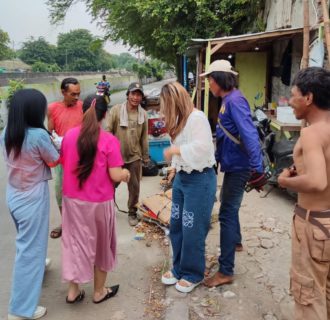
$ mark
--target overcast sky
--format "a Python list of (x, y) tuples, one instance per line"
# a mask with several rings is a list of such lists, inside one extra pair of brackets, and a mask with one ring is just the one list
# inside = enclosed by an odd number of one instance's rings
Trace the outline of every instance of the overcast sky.
[[(36, 38), (43, 36), (49, 43), (56, 44), (58, 34), (68, 32), (75, 29), (82, 28), (87, 29), (95, 36), (102, 36), (102, 32), (92, 20), (91, 16), (87, 15), (85, 5), (79, 2), (70, 9), (63, 24), (59, 26), (50, 25), (49, 12), (44, 0), (0, 0), (0, 29), (8, 33), (11, 41), (11, 47), (15, 49), (19, 49), (24, 41), (28, 40), (32, 36)], [(118, 44), (107, 42), (105, 48), (108, 52), (118, 54), (122, 52), (128, 52), (128, 48)]]

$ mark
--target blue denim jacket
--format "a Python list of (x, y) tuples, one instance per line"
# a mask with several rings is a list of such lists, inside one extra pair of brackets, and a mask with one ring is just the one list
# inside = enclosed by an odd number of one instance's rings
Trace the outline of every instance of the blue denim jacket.
[(216, 160), (220, 163), (222, 172), (234, 172), (248, 170), (255, 170), (258, 172), (263, 172), (263, 166), (261, 149), (259, 141), (258, 133), (252, 121), (251, 113), (249, 105), (246, 99), (239, 90), (235, 89), (223, 98), (222, 105), (219, 112), (219, 118), (222, 124), (231, 134), (242, 142), (242, 145), (239, 145), (230, 140), (221, 128), (217, 124), (216, 131), (217, 139), (216, 156)]

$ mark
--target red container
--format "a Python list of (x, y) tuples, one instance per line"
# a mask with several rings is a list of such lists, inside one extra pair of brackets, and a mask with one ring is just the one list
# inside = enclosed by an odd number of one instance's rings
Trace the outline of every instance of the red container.
[(167, 130), (166, 132), (165, 121), (161, 118), (149, 118), (148, 121), (148, 133), (149, 135), (154, 137), (155, 138), (161, 137), (162, 135), (166, 134)]

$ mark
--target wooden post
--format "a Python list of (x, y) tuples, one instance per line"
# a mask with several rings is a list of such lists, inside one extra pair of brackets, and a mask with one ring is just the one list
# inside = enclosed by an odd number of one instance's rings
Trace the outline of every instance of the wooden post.
[[(309, 64), (309, 46), (310, 36), (309, 15), (309, 2), (308, 0), (304, 0), (303, 7), (304, 26), (303, 29), (303, 54), (301, 66), (301, 69), (307, 68)], [(306, 120), (301, 120), (301, 124), (302, 128), (307, 126)]]
[(303, 54), (302, 58), (301, 69), (307, 68), (309, 63), (309, 47), (310, 35), (309, 16), (309, 2), (308, 0), (304, 0), (303, 6), (304, 18), (303, 37)]
[[(204, 94), (204, 112), (208, 118), (209, 100), (209, 82), (207, 78), (208, 77), (205, 77)], [(211, 44), (209, 40), (208, 43), (206, 50), (205, 66), (205, 70), (207, 70), (210, 64), (211, 56)]]
[(203, 72), (202, 69), (203, 62), (202, 64), (203, 58), (203, 56), (202, 49), (199, 49), (199, 51), (196, 55), (197, 62), (196, 79), (196, 85), (197, 89), (196, 98), (196, 108), (200, 110), (201, 110), (201, 106), (202, 96), (201, 92), (202, 90), (202, 79), (198, 76)]
[(326, 0), (321, 0), (322, 6), (323, 15), (324, 27), (325, 36), (326, 44), (328, 55), (328, 64), (329, 66), (330, 52), (330, 28), (329, 15), (328, 6)]

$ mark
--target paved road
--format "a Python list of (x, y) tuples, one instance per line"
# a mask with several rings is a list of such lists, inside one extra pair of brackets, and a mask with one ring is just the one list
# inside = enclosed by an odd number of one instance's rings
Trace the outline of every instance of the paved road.
[[(156, 244), (146, 248), (145, 243), (134, 240), (135, 231), (128, 226), (126, 215), (120, 212), (117, 216), (118, 252), (119, 264), (117, 268), (108, 278), (108, 284), (120, 283), (120, 293), (112, 301), (99, 305), (94, 305), (91, 300), (92, 284), (88, 284), (84, 286), (87, 296), (83, 304), (73, 306), (65, 304), (66, 285), (61, 283), (60, 270), (61, 263), (60, 258), (60, 240), (49, 240), (48, 256), (52, 259), (52, 266), (45, 276), (41, 300), (41, 304), (47, 306), (48, 310), (47, 320), (62, 319), (96, 319), (100, 320), (143, 319), (144, 306), (143, 301), (149, 286), (149, 270), (155, 265), (163, 261), (164, 257)], [(0, 280), (1, 287), (0, 293), (0, 319), (6, 319), (8, 302), (10, 293), (11, 275), (15, 250), (15, 229), (7, 209), (5, 201), (6, 175), (4, 162), (1, 155), (0, 160)], [(143, 178), (141, 194), (144, 196), (154, 194), (159, 185), (159, 177)], [(51, 199), (51, 228), (57, 226), (60, 222), (59, 212), (56, 205), (54, 190), (54, 181), (50, 181)], [(117, 192), (117, 201), (120, 208), (126, 209), (127, 195), (126, 186), (122, 183)], [(119, 103), (125, 100), (125, 91), (112, 94), (112, 103)], [(145, 86), (145, 90), (161, 86), (167, 81), (163, 81)]]

